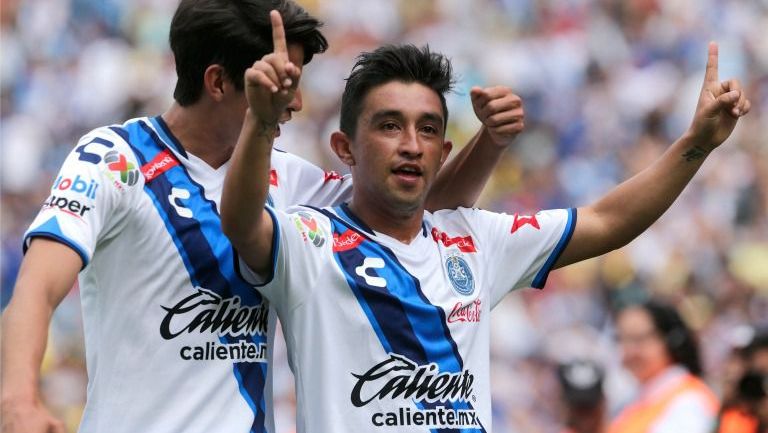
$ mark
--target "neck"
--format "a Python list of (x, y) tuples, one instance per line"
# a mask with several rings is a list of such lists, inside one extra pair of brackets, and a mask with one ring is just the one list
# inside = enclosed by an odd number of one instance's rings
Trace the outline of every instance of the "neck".
[(370, 200), (371, 194), (365, 194), (356, 190), (353, 192), (353, 198), (349, 205), (350, 210), (369, 227), (376, 231), (387, 235), (403, 243), (408, 244), (421, 232), (424, 209), (423, 204), (414, 210), (402, 211), (396, 210), (389, 206), (381, 200)]
[(174, 136), (179, 140), (185, 151), (198, 157), (216, 170), (229, 160), (236, 143), (231, 137), (231, 132), (222, 131), (214, 125), (220, 124), (209, 111), (197, 104), (187, 107), (183, 107), (175, 103), (161, 116)]

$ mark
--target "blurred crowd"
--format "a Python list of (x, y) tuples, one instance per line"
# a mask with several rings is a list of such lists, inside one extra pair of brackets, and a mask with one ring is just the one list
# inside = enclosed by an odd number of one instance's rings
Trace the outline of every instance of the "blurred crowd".
[[(302, 80), (305, 108), (283, 131), (277, 145), (329, 169), (344, 170), (330, 153), (327, 136), (338, 126), (337, 111), (345, 77), (359, 52), (390, 42), (426, 43), (451, 57), (460, 81), (448, 101), (450, 114), (449, 137), (460, 147), (479, 126), (470, 105), (469, 90), (473, 85), (509, 85), (525, 100), (527, 130), (507, 152), (478, 204), (488, 210), (524, 213), (587, 204), (658, 157), (688, 127), (699, 92), (710, 39), (720, 43), (720, 77), (739, 77), (752, 101), (752, 110), (729, 139), (708, 161), (671, 210), (645, 234), (620, 251), (552, 273), (545, 291), (523, 290), (509, 296), (491, 313), (494, 430), (503, 433), (557, 433), (562, 426), (556, 365), (577, 358), (591, 359), (604, 367), (608, 414), (615, 414), (635, 393), (638, 385), (621, 366), (612, 312), (628, 302), (652, 298), (674, 305), (699, 338), (707, 383), (720, 395), (733, 381), (732, 353), (747, 343), (756, 330), (768, 328), (768, 32), (768, 0), (298, 0), (325, 23), (330, 51), (314, 58)], [(1, 4), (0, 120), (1, 252), (0, 281), (3, 307), (10, 297), (21, 258), (21, 236), (43, 202), (61, 162), (80, 136), (95, 127), (135, 117), (162, 113), (169, 105), (176, 74), (166, 39), (175, 0), (4, 0)], [(74, 432), (83, 407), (86, 383), (78, 293), (76, 287), (55, 313), (42, 384), (47, 402)], [(275, 361), (275, 397), (279, 432), (291, 432), (294, 406), (292, 380), (283, 349)]]

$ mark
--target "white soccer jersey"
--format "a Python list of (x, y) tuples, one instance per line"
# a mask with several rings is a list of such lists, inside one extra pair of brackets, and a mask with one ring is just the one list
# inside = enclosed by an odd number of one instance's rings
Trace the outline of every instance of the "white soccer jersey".
[[(81, 432), (165, 433), (170, 432), (273, 432), (269, 398), (268, 344), (274, 332), (267, 302), (234, 272), (232, 246), (221, 232), (218, 208), (226, 166), (216, 169), (183, 150), (160, 117), (133, 119), (124, 124), (96, 129), (83, 137), (66, 160), (43, 207), (24, 237), (26, 246), (33, 237), (53, 238), (77, 251), (85, 265), (79, 276), (89, 382)], [(275, 152), (270, 193), (277, 207), (301, 201), (329, 204), (348, 198), (350, 189), (349, 178), (326, 174), (306, 161), (287, 153)]]
[(576, 209), (544, 211), (532, 216), (497, 214), (471, 208), (425, 214), (422, 232), (409, 245), (369, 229), (343, 205), (330, 209), (291, 208), (290, 213), (270, 210), (275, 222), (274, 269), (268, 279), (262, 279), (240, 262), (241, 271), (271, 302), (282, 322), (296, 383), (298, 432), (456, 432), (491, 431), (491, 410), (489, 373), (489, 311), (510, 290), (522, 287), (542, 287), (552, 266), (567, 244), (575, 226)]

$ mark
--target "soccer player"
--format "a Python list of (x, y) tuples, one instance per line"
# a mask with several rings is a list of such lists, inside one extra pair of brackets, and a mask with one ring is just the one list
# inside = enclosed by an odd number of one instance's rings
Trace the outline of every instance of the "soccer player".
[(298, 432), (364, 432), (491, 431), (488, 312), (510, 289), (544, 286), (550, 270), (619, 248), (643, 231), (668, 208), (709, 154), (729, 136), (739, 117), (747, 113), (750, 105), (736, 80), (718, 82), (716, 45), (711, 45), (705, 81), (691, 127), (656, 163), (612, 190), (594, 204), (577, 209), (550, 210), (527, 216), (499, 214), (469, 208), (431, 213), (424, 210), (424, 200), (451, 146), (444, 139), (447, 116), (444, 94), (451, 86), (450, 64), (444, 56), (411, 46), (388, 46), (360, 56), (346, 84), (342, 101), (340, 131), (333, 133), (329, 142), (340, 159), (351, 167), (354, 184), (351, 202), (330, 208), (293, 207), (288, 213), (265, 206), (272, 138), (283, 106), (289, 101), (300, 71), (288, 63), (278, 14), (273, 12), (276, 51), (246, 71), (246, 92), (250, 107), (226, 177), (222, 199), (222, 227), (239, 253), (242, 274), (273, 304), (283, 324), (296, 383)]
[[(12, 300), (4, 315), (2, 350), (2, 431), (30, 433), (63, 431), (61, 423), (51, 417), (38, 398), (39, 371), (51, 314), (79, 276), (84, 318), (86, 352), (89, 380), (87, 402), (81, 425), (81, 432), (272, 432), (268, 362), (273, 325), (268, 305), (260, 295), (234, 273), (232, 247), (220, 230), (218, 204), (225, 172), (248, 107), (243, 89), (243, 71), (272, 50), (269, 11), (277, 5), (285, 20), (286, 56), (298, 68), (326, 49), (327, 42), (318, 29), (321, 24), (293, 2), (257, 0), (182, 0), (174, 16), (169, 34), (178, 74), (174, 105), (161, 116), (141, 118), (93, 130), (82, 138), (65, 161), (40, 212), (25, 235), (26, 252)], [(443, 192), (433, 197), (437, 207), (473, 203), (496, 159), (523, 126), (521, 101), (507, 88), (474, 89), (472, 100), (481, 120), (488, 124), (448, 172)], [(288, 153), (275, 152), (271, 160), (269, 202), (279, 208), (298, 202), (327, 206), (349, 198), (351, 178), (332, 175)], [(301, 94), (295, 89), (278, 114), (279, 123), (287, 121), (302, 107)]]

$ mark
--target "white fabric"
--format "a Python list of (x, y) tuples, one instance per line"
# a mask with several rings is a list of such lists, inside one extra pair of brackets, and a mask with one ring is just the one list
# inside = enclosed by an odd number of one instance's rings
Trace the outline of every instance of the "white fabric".
[(371, 232), (352, 216), (346, 206), (317, 210), (301, 207), (290, 208), (290, 213), (272, 211), (275, 223), (274, 268), (271, 276), (257, 276), (240, 260), (241, 271), (273, 304), (282, 322), (296, 383), (298, 432), (352, 432), (375, 431), (422, 432), (451, 427), (466, 431), (491, 431), (491, 410), (489, 372), (489, 310), (510, 290), (531, 285), (535, 281), (542, 286), (557, 255), (564, 249), (575, 221), (575, 209), (540, 212), (533, 217), (498, 214), (472, 209), (426, 213), (422, 232), (407, 245), (383, 234)]
[[(51, 237), (70, 246), (82, 256), (85, 266), (79, 276), (89, 381), (86, 406), (80, 432), (158, 432), (225, 432), (274, 431), (270, 399), (267, 361), (271, 353), (266, 348), (274, 333), (274, 314), (268, 319), (268, 304), (234, 273), (232, 247), (221, 232), (217, 211), (226, 167), (215, 169), (177, 147), (160, 118), (139, 118), (116, 126), (99, 128), (85, 135), (63, 164), (49, 198), (25, 235), (25, 246), (35, 237)], [(277, 207), (301, 201), (323, 206), (349, 197), (350, 178), (324, 180), (324, 172), (298, 157), (275, 151), (274, 160), (278, 183), (270, 192)], [(155, 178), (148, 181), (151, 162), (138, 156), (154, 147), (173, 156), (154, 166)]]

